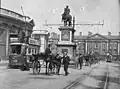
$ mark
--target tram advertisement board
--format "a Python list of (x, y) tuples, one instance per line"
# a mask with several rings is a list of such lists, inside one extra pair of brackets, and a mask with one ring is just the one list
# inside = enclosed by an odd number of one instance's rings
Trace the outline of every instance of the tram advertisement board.
[(61, 40), (64, 41), (69, 41), (70, 39), (70, 31), (68, 30), (63, 30), (61, 34)]

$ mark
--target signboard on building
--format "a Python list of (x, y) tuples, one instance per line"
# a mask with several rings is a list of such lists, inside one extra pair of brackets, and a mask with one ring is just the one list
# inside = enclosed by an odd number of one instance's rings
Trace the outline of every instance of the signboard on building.
[(29, 44), (36, 45), (40, 46), (40, 41), (33, 39), (29, 38)]
[(12, 38), (11, 36), (10, 41), (10, 42), (14, 43), (15, 42), (19, 42), (18, 38)]

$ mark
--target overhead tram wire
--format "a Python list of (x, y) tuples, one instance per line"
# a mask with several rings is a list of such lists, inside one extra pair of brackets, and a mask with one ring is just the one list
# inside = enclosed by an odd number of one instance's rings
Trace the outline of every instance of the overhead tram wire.
[[(43, 24), (43, 26), (63, 26), (65, 24)], [(92, 26), (99, 25), (103, 26), (105, 24), (101, 24), (95, 23), (97, 24), (74, 24), (77, 25), (91, 25)], [(72, 25), (73, 25), (73, 24), (72, 23)]]

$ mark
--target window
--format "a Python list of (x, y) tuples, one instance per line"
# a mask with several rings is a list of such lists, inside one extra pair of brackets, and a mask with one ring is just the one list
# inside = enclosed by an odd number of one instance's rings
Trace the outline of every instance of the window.
[(112, 45), (114, 44), (110, 43), (109, 46), (110, 49), (112, 49)]
[(28, 48), (28, 52), (30, 55), (31, 51), (31, 48)]
[(106, 43), (102, 43), (104, 44), (102, 45), (105, 50), (106, 47)]
[(62, 53), (67, 52), (68, 54), (68, 49), (62, 49)]
[(95, 46), (95, 48), (98, 48), (98, 43), (96, 43)]
[(21, 45), (12, 45), (11, 48), (11, 53), (13, 53), (20, 54), (21, 52)]
[(34, 54), (34, 49), (32, 47), (32, 54)]
[(117, 49), (117, 43), (114, 43), (114, 49)]

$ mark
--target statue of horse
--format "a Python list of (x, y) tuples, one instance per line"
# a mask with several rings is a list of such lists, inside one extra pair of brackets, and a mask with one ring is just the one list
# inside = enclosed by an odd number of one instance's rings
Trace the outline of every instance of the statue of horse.
[(62, 21), (64, 21), (64, 26), (68, 26), (66, 25), (71, 26), (72, 22), (72, 16), (69, 14), (64, 15), (66, 14), (62, 14)]

